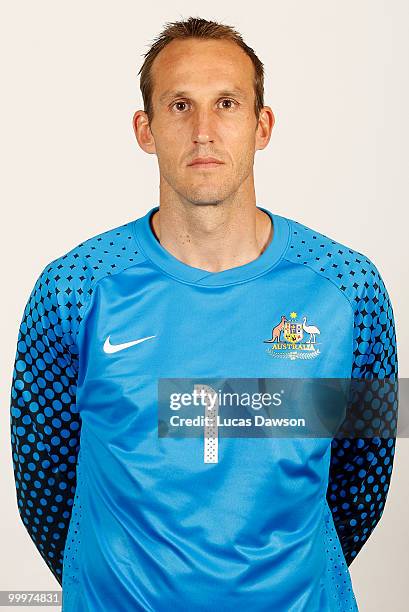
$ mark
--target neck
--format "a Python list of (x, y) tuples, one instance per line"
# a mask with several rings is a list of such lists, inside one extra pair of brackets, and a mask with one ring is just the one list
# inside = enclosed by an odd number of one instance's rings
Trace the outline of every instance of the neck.
[(260, 256), (272, 240), (273, 230), (270, 217), (256, 206), (255, 202), (242, 203), (224, 201), (217, 204), (204, 205), (161, 202), (159, 209), (151, 219), (152, 229), (156, 237), (164, 248), (185, 264), (212, 272), (217, 272), (247, 264)]

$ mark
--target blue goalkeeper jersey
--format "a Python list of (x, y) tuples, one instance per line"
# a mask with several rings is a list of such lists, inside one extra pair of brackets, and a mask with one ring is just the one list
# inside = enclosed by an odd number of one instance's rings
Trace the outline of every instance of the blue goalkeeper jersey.
[[(302, 612), (358, 610), (348, 568), (382, 516), (392, 471), (395, 437), (338, 439), (334, 438), (219, 437), (210, 448), (206, 437), (165, 437), (158, 433), (158, 380), (185, 378), (374, 378), (397, 377), (396, 341), (392, 309), (384, 283), (375, 265), (364, 255), (308, 227), (259, 207), (272, 218), (274, 234), (266, 250), (252, 262), (219, 272), (210, 272), (182, 263), (156, 240), (150, 221), (158, 206), (134, 221), (91, 238), (49, 264), (37, 280), (25, 309), (19, 332), (11, 398), (11, 438), (18, 507), (23, 522), (34, 543), (63, 589), (63, 612), (202, 611)], [(367, 411), (376, 410), (368, 399)]]

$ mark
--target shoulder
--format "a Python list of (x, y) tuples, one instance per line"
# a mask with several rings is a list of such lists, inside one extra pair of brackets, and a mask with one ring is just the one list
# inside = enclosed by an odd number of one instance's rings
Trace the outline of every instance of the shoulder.
[(286, 218), (289, 226), (289, 240), (284, 259), (292, 263), (307, 267), (331, 282), (342, 292), (355, 308), (360, 300), (370, 297), (377, 299), (376, 294), (387, 292), (379, 270), (372, 259), (364, 253), (317, 230), (295, 220)]
[(117, 273), (133, 265), (145, 257), (138, 252), (133, 233), (134, 220), (93, 236), (77, 245), (69, 251), (49, 262), (41, 273), (39, 280), (41, 284), (53, 285), (59, 293), (69, 287), (73, 289), (82, 287), (83, 291), (90, 288), (103, 277)]
[(132, 266), (145, 259), (144, 255), (138, 252), (133, 233), (134, 220), (93, 236), (82, 242), (67, 252), (48, 263), (38, 277), (26, 306), (26, 314), (35, 314), (36, 318), (43, 316), (51, 316), (71, 329), (77, 328), (84, 315), (95, 287), (101, 279), (118, 273)]

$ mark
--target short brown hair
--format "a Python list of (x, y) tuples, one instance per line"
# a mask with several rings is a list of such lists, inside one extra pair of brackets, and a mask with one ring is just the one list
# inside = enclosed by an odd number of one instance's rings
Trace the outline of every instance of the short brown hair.
[(255, 99), (254, 108), (257, 120), (261, 109), (264, 105), (264, 71), (263, 64), (259, 59), (252, 48), (245, 43), (242, 37), (233, 27), (216, 22), (196, 17), (190, 17), (185, 21), (167, 22), (163, 31), (156, 37), (147, 53), (142, 55), (146, 58), (139, 72), (140, 76), (140, 87), (143, 99), (144, 109), (148, 116), (149, 123), (153, 118), (152, 94), (153, 86), (151, 71), (154, 60), (162, 49), (174, 39), (210, 39), (229, 40), (239, 45), (251, 59), (255, 68), (254, 81)]

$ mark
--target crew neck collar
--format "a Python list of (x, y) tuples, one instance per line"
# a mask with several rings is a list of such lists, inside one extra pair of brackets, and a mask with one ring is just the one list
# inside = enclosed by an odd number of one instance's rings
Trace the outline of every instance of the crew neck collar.
[(220, 286), (240, 283), (258, 276), (267, 272), (277, 264), (285, 252), (289, 236), (289, 227), (286, 218), (276, 214), (260, 206), (256, 207), (270, 216), (273, 226), (273, 237), (266, 249), (259, 257), (245, 264), (217, 272), (210, 272), (206, 270), (188, 265), (175, 257), (168, 250), (163, 247), (154, 234), (151, 225), (151, 219), (154, 213), (159, 210), (159, 206), (154, 206), (143, 216), (134, 221), (133, 226), (135, 239), (141, 252), (158, 267), (167, 274), (182, 281), (203, 286)]

